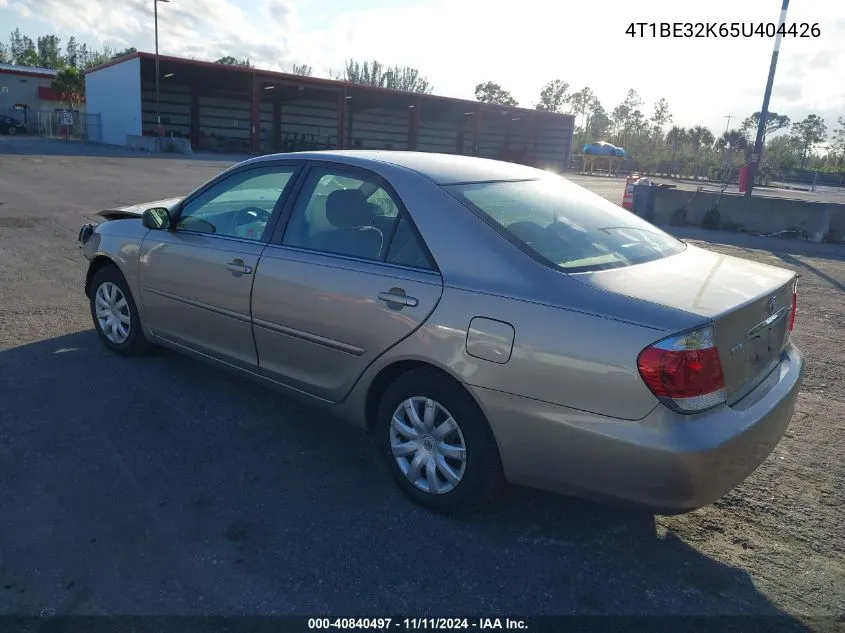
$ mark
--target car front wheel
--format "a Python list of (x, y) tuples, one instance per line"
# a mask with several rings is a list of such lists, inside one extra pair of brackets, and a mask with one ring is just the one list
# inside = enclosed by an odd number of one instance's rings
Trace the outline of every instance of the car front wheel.
[(380, 452), (399, 487), (414, 501), (429, 509), (454, 512), (472, 511), (492, 501), (503, 488), (504, 478), (497, 446), (491, 430), (480, 408), (459, 384), (434, 370), (418, 369), (400, 376), (384, 394), (378, 412), (377, 429)]
[(91, 283), (90, 309), (96, 331), (106, 346), (116, 353), (129, 356), (135, 356), (147, 352), (150, 346), (143, 333), (136, 305), (123, 276), (115, 265), (106, 265), (95, 273)]

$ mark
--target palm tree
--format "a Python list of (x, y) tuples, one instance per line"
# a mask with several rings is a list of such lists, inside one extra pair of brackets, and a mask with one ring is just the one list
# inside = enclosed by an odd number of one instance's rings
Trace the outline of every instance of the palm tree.
[(687, 137), (692, 149), (692, 153), (695, 159), (695, 178), (698, 179), (699, 175), (700, 161), (698, 160), (700, 151), (702, 147), (707, 148), (711, 147), (715, 140), (713, 134), (708, 128), (699, 125), (692, 128), (688, 131)]
[(689, 132), (684, 127), (674, 126), (666, 133), (666, 142), (672, 146), (672, 172), (674, 175), (677, 171), (676, 158), (678, 148), (687, 141)]
[(732, 170), (734, 150), (746, 150), (749, 144), (746, 135), (740, 130), (735, 129), (727, 131), (716, 141), (715, 146), (719, 151), (724, 151), (725, 157), (726, 179), (730, 180)]

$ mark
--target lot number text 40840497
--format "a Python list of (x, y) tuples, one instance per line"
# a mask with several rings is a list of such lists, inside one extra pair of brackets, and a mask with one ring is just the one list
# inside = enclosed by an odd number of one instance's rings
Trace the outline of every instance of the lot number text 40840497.
[(308, 618), (308, 629), (312, 630), (327, 629), (365, 629), (380, 631), (451, 630), (511, 630), (527, 632), (528, 625), (524, 620), (509, 618), (446, 618), (425, 617), (421, 618)]
[(816, 38), (820, 36), (820, 30), (819, 23), (796, 23), (788, 24), (743, 22), (721, 23), (699, 22), (695, 23), (683, 22), (657, 22), (653, 23), (639, 22), (632, 22), (625, 31), (626, 35), (633, 37), (674, 38), (729, 38), (774, 37), (778, 36), (804, 38)]

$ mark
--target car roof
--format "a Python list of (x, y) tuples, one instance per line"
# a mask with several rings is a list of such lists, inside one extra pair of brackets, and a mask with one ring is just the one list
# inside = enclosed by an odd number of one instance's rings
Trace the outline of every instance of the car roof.
[(397, 165), (414, 171), (442, 185), (475, 182), (536, 179), (551, 177), (550, 172), (518, 164), (472, 156), (410, 151), (372, 150), (330, 150), (315, 152), (302, 152), (267, 155), (252, 160), (256, 162), (282, 157), (315, 160), (325, 160), (363, 167), (373, 166), (377, 163)]

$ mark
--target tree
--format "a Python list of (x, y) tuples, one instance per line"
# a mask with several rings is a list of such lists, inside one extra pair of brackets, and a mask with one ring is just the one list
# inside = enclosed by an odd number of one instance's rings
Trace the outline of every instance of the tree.
[(683, 127), (673, 126), (666, 135), (666, 142), (672, 147), (672, 160), (673, 172), (674, 172), (676, 163), (675, 162), (678, 150), (688, 139), (688, 131)]
[(91, 59), (91, 52), (85, 42), (79, 47), (78, 54), (78, 60), (77, 67), (86, 69), (92, 66)]
[(715, 139), (713, 134), (708, 128), (699, 125), (688, 130), (687, 136), (692, 148), (693, 155), (697, 156), (699, 154), (701, 147), (710, 148), (714, 143)]
[(21, 34), (19, 28), (10, 34), (9, 49), (9, 55), (11, 63), (23, 66), (29, 66), (34, 67), (39, 65), (39, 58), (35, 44), (31, 38)]
[(312, 76), (312, 66), (304, 64), (298, 64), (294, 63), (292, 71), (294, 75), (308, 76)]
[(591, 106), (587, 127), (587, 133), (590, 139), (599, 139), (605, 137), (611, 125), (611, 121), (604, 108), (598, 100), (594, 99)]
[(38, 66), (45, 68), (58, 69), (62, 64), (60, 40), (56, 35), (46, 35), (37, 37), (37, 46)]
[(248, 68), (252, 66), (248, 58), (244, 60), (240, 60), (232, 56), (225, 56), (216, 60), (216, 63), (226, 65), (246, 67)]
[(71, 36), (68, 41), (64, 58), (64, 65), (74, 67), (79, 67), (79, 46), (74, 36)]
[(793, 123), (791, 132), (793, 137), (800, 142), (802, 150), (801, 159), (801, 168), (805, 167), (809, 155), (814, 146), (822, 142), (825, 138), (827, 132), (827, 128), (822, 118), (814, 114), (810, 114), (802, 121)]
[(580, 114), (581, 122), (581, 145), (585, 143), (585, 138), (588, 128), (587, 113), (590, 112), (597, 100), (592, 91), (589, 87), (585, 87), (580, 90), (571, 94), (568, 101), (577, 118)]
[(417, 69), (410, 67), (393, 66), (384, 73), (385, 78), (384, 85), (388, 88), (410, 92), (429, 94), (434, 90), (426, 77), (421, 76)]
[(801, 159), (802, 148), (801, 141), (791, 136), (786, 135), (782, 135), (772, 139), (767, 145), (763, 157), (763, 164), (765, 169), (781, 175), (786, 174), (793, 170)]
[(836, 165), (841, 168), (845, 159), (845, 117), (838, 117), (837, 121), (839, 126), (833, 133), (832, 144), (832, 151), (839, 154)]
[(639, 108), (643, 105), (643, 101), (634, 89), (629, 89), (624, 101), (613, 110), (610, 116), (612, 123), (615, 136), (615, 140), (618, 144), (623, 138), (627, 140), (630, 136), (633, 130), (642, 125), (643, 121), (643, 116)]
[(477, 100), (484, 103), (489, 103), (510, 106), (518, 106), (519, 104), (509, 91), (503, 89), (500, 85), (490, 81), (477, 84), (475, 88), (475, 95)]
[[(767, 113), (766, 123), (764, 128), (763, 141), (764, 147), (769, 135), (789, 126), (791, 121), (789, 117), (785, 115), (779, 115), (774, 112)], [(743, 121), (741, 129), (750, 137), (756, 138), (757, 131), (761, 114), (760, 112), (755, 112)]]
[(748, 139), (742, 131), (738, 129), (733, 129), (726, 132), (716, 140), (715, 145), (716, 149), (724, 152), (724, 165), (726, 169), (730, 170), (733, 165), (733, 159), (736, 151), (743, 151), (747, 149), (749, 144)]
[(0, 42), (0, 63), (11, 63), (11, 58), (10, 58), (8, 49), (4, 43)]
[(351, 58), (345, 65), (344, 72), (339, 75), (333, 75), (334, 78), (353, 83), (388, 88), (410, 92), (431, 93), (433, 88), (427, 79), (416, 69), (412, 67), (405, 67), (396, 65), (389, 67), (378, 60), (366, 61), (362, 63)]
[(82, 101), (84, 97), (84, 73), (77, 68), (73, 67), (65, 67), (58, 72), (51, 85), (52, 89), (57, 92), (63, 102), (67, 104), (70, 110), (74, 110)]
[(348, 82), (373, 86), (384, 87), (385, 78), (385, 68), (383, 64), (377, 60), (361, 62), (351, 59), (346, 62), (344, 72), (338, 78)]
[(110, 59), (116, 59), (122, 57), (124, 57), (137, 52), (137, 50), (135, 47), (131, 47), (118, 51), (114, 52), (110, 57)]
[(569, 101), (569, 84), (563, 80), (555, 79), (544, 85), (540, 94), (540, 101), (536, 106), (537, 110), (560, 113)]
[(655, 140), (658, 140), (662, 134), (663, 127), (672, 122), (672, 116), (669, 110), (668, 103), (665, 98), (661, 98), (655, 105), (653, 114), (650, 120), (652, 127), (652, 133)]

